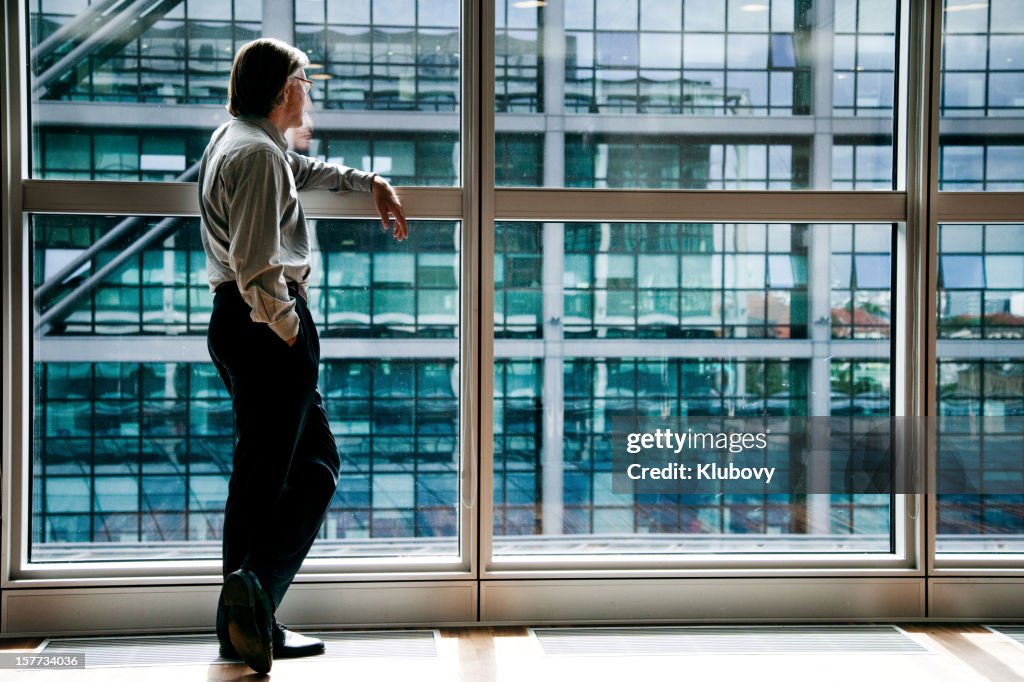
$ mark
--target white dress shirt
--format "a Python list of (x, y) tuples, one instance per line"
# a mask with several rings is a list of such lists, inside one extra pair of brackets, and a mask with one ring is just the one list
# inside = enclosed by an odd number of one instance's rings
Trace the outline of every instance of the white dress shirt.
[(252, 320), (267, 324), (281, 339), (288, 340), (298, 335), (299, 320), (287, 283), (296, 282), (305, 299), (310, 271), (310, 238), (297, 191), (306, 188), (371, 191), (374, 174), (322, 161), (287, 151), (287, 144), (281, 132), (267, 118), (240, 116), (224, 124), (214, 133), (202, 159), (198, 181), (201, 217), (201, 236), (207, 258), (207, 271), (211, 292), (226, 281), (236, 283), (242, 297), (250, 306)]

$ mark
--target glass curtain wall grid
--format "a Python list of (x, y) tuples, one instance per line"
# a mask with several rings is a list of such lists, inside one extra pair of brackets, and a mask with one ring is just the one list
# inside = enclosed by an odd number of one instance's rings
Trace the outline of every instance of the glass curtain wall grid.
[[(513, 1), (496, 2), (496, 48), (495, 97), (498, 169), (515, 168), (523, 174), (496, 180), (513, 186), (720, 189), (896, 189), (893, 167), (898, 21), (897, 2), (813, 2), (809, 0), (774, 0), (770, 3), (559, 0), (536, 12), (525, 12)], [(549, 170), (539, 183), (529, 169), (505, 157), (530, 153), (501, 143), (499, 134), (527, 127), (532, 114), (546, 114), (534, 137), (554, 149), (553, 136), (564, 151), (563, 168), (545, 152), (543, 162)]]
[[(702, 495), (627, 495), (613, 493), (610, 430), (613, 417), (627, 414), (748, 417), (845, 415), (853, 429), (861, 417), (890, 415), (891, 225), (498, 223), (495, 253), (495, 554), (565, 551), (551, 538), (539, 546), (523, 536), (569, 536), (578, 552), (668, 553), (737, 552), (754, 546), (779, 551), (890, 552), (891, 502), (885, 495), (806, 496), (731, 494), (717, 487)], [(561, 486), (561, 509), (543, 499), (545, 487)], [(545, 450), (561, 439), (561, 461), (553, 463)], [(811, 259), (832, 267), (809, 268)], [(553, 309), (562, 313), (557, 322), (548, 317)], [(562, 396), (554, 406), (548, 396)]]
[(960, 492), (937, 495), (937, 550), (940, 554), (981, 553), (992, 555), (1024, 550), (1024, 495), (1012, 483), (1019, 478), (1019, 465), (1022, 455), (1022, 431), (1018, 427), (1024, 410), (1024, 226), (1009, 224), (940, 224), (939, 229), (939, 285), (937, 301), (937, 397), (940, 422), (936, 464), (939, 476), (955, 467), (965, 467), (972, 484)]
[[(835, 204), (822, 203), (815, 217), (732, 223), (726, 203), (708, 194), (708, 213), (726, 218), (681, 224), (690, 211), (653, 192), (644, 199), (664, 210), (664, 222), (643, 222), (643, 201), (628, 207), (594, 193), (558, 196), (572, 205), (554, 223), (543, 207), (513, 213), (526, 221), (497, 222), (494, 234), (494, 368), (493, 551), (496, 566), (527, 566), (526, 558), (575, 563), (558, 537), (595, 562), (627, 555), (639, 565), (665, 565), (650, 557), (762, 552), (889, 552), (899, 510), (887, 496), (743, 496), (708, 490), (706, 495), (631, 496), (613, 493), (609, 431), (614, 414), (710, 415), (847, 415), (853, 424), (861, 415), (890, 415), (891, 374), (896, 358), (890, 327), (901, 212), (891, 212), (886, 224), (841, 224)], [(495, 162), (498, 186), (546, 188), (740, 190), (902, 190), (894, 165), (900, 148), (896, 102), (901, 25), (896, 3), (678, 3), (565, 0), (525, 14), (515, 2), (495, 3)], [(512, 191), (507, 206), (543, 201), (542, 194)], [(517, 148), (506, 137), (533, 124)], [(530, 170), (529, 156), (544, 160), (540, 172)], [(538, 70), (535, 88), (525, 87)]]
[(28, 29), (26, 97), (32, 144), (23, 151), (30, 177), (45, 181), (107, 181), (96, 211), (48, 209), (28, 214), (31, 291), (31, 445), (28, 531), (22, 543), (22, 567), (39, 566), (43, 575), (81, 575), (76, 566), (129, 566), (128, 573), (157, 575), (178, 565), (217, 566), (233, 438), (231, 403), (204, 347), (211, 306), (192, 185), (177, 185), (162, 215), (148, 202), (129, 212), (115, 188), (193, 181), (211, 131), (226, 120), (226, 85), (234, 53), (242, 43), (265, 34), (282, 38), (307, 51), (312, 89), (302, 127), (287, 135), (291, 150), (380, 173), (397, 186), (434, 185), (436, 190), (402, 192), (411, 219), (411, 238), (400, 246), (380, 230), (369, 203), (360, 197), (304, 198), (314, 252), (309, 302), (322, 342), (321, 390), (343, 462), (340, 484), (311, 555), (312, 564), (367, 575), (422, 570), (427, 576), (466, 575), (476, 520), (461, 509), (468, 496), (465, 429), (472, 408), (461, 360), (472, 355), (462, 321), (475, 293), (463, 287), (468, 271), (463, 199), (477, 184), (460, 186), (465, 157), (461, 131), (474, 112), (465, 109), (461, 55), (476, 49), (457, 0), (420, 4), (383, 1), (347, 3), (341, 17), (336, 3), (275, 3), (244, 0), (213, 5), (188, 1), (71, 3), (42, 0), (22, 6)]
[[(683, 15), (669, 18), (665, 7), (632, 5), (638, 12), (632, 17), (609, 5), (590, 5), (592, 9), (565, 7), (566, 16), (577, 16), (565, 44), (592, 45), (590, 56), (574, 49), (583, 65), (606, 67), (609, 71), (578, 72), (565, 87), (567, 102), (585, 81), (597, 103), (582, 112), (566, 105), (560, 109), (589, 115), (621, 113), (658, 113), (692, 117), (741, 116), (752, 122), (765, 116), (786, 117), (799, 126), (811, 115), (857, 117), (858, 109), (809, 100), (810, 80), (816, 56), (807, 48), (816, 38), (812, 30), (819, 25), (810, 3), (779, 3), (764, 16), (735, 7), (687, 6)], [(410, 132), (411, 122), (452, 123), (453, 117), (409, 118), (409, 114), (451, 112), (459, 101), (452, 87), (458, 72), (458, 54), (451, 41), (458, 36), (458, 14), (450, 6), (436, 11), (388, 12), (385, 3), (359, 3), (337, 16), (329, 3), (297, 7), (294, 26), (296, 41), (311, 57), (310, 73), (320, 86), (313, 91), (312, 102), (317, 125), (306, 137), (293, 140), (297, 148), (306, 143), (308, 153), (392, 174), (396, 180), (427, 184), (457, 182), (458, 170), (452, 167), (458, 140), (448, 131)], [(696, 226), (695, 232), (679, 225), (666, 225), (668, 233), (683, 227), (684, 235), (667, 235), (652, 255), (597, 255), (582, 232), (601, 229), (615, 236), (618, 230), (583, 224), (577, 231), (583, 252), (567, 256), (574, 266), (594, 269), (588, 261), (608, 259), (609, 267), (640, 271), (659, 266), (682, 246), (684, 255), (669, 268), (684, 273), (681, 279), (667, 270), (664, 283), (632, 283), (629, 272), (611, 273), (607, 292), (580, 291), (590, 287), (583, 272), (571, 272), (579, 280), (566, 295), (566, 336), (578, 336), (627, 334), (632, 327), (640, 337), (716, 338), (717, 337), (808, 339), (807, 250), (808, 225)], [(86, 423), (60, 427), (59, 412), (74, 411), (75, 395), (86, 406), (99, 400), (95, 381), (89, 388), (71, 392), (65, 401), (54, 400), (53, 409), (45, 412), (48, 428), (38, 450), (45, 455), (60, 449), (60, 441), (48, 441), (70, 433), (90, 433), (86, 470), (60, 475), (60, 468), (50, 469), (48, 460), (40, 460), (34, 541), (42, 545), (76, 541), (80, 543), (114, 542), (141, 543), (154, 536), (155, 518), (166, 511), (180, 514), (171, 528), (160, 527), (155, 534), (166, 541), (215, 540), (217, 497), (223, 495), (227, 467), (221, 462), (214, 477), (194, 479), (189, 465), (173, 479), (151, 483), (141, 463), (151, 440), (143, 427), (149, 418), (143, 405), (129, 407), (135, 398), (132, 389), (113, 410), (125, 410), (128, 418), (118, 420), (117, 429), (127, 429), (129, 437), (117, 443), (138, 450), (140, 463), (95, 486), (95, 457), (102, 459), (104, 447), (120, 448), (95, 435), (109, 435), (92, 409)], [(795, 129), (754, 143), (718, 142), (709, 134), (692, 139), (666, 138), (659, 134), (638, 141), (611, 130), (605, 138), (571, 134), (564, 139), (565, 186), (676, 186), (706, 188), (796, 188), (828, 185), (829, 179), (811, 180), (812, 144), (829, 144)], [(417, 276), (413, 254), (360, 254), (356, 231), (333, 229), (330, 220), (316, 226), (325, 284), (312, 283), (314, 310), (328, 337), (376, 336), (405, 333), (431, 337), (450, 329), (436, 323), (447, 314), (451, 318), (455, 288), (451, 258), (437, 253), (429, 257), (442, 260), (431, 272)], [(202, 254), (195, 242), (195, 225), (184, 221), (175, 237), (154, 253), (142, 253), (136, 266), (120, 268), (117, 278), (107, 278), (66, 317), (59, 318), (46, 333), (68, 335), (202, 334), (210, 306), (203, 293)], [(209, 130), (182, 130), (176, 113), (167, 104), (202, 103), (202, 99), (189, 99), (187, 61), (184, 85), (158, 106), (159, 115), (173, 119), (145, 134), (132, 136), (127, 128), (84, 129), (42, 125), (44, 107), (103, 97), (92, 81), (89, 97), (73, 95), (79, 90), (37, 90), (39, 112), (33, 168), (39, 176), (156, 180), (175, 179), (197, 162)], [(353, 480), (343, 479), (337, 509), (364, 503), (361, 515), (353, 509), (345, 520), (329, 519), (324, 537), (392, 537), (403, 533), (411, 537), (430, 537), (451, 530), (451, 520), (437, 520), (438, 528), (411, 519), (411, 510), (423, 504), (415, 493), (432, 479), (421, 471), (405, 478), (383, 476), (380, 467), (357, 468)], [(539, 28), (544, 28), (549, 41), (555, 28), (548, 26), (552, 11), (525, 11), (508, 4), (499, 13), (497, 29), (523, 29), (506, 35), (496, 44), (519, 50), (507, 79), (535, 89), (537, 103), (525, 109), (512, 105), (510, 111), (542, 112), (559, 109), (553, 101), (544, 111), (540, 89), (551, 82), (551, 58), (537, 58)], [(356, 385), (373, 385), (373, 370), (363, 369), (372, 379), (355, 380), (340, 389), (328, 388), (328, 396), (338, 398), (339, 419), (336, 426), (340, 440), (349, 429), (359, 435), (351, 443), (356, 451), (380, 447), (380, 452), (419, 453), (415, 444), (418, 424), (404, 424), (403, 438), (388, 440), (387, 425), (373, 421), (373, 405), (366, 396), (383, 397), (380, 390), (363, 390), (360, 401), (347, 399)], [(853, 186), (880, 186), (892, 190), (892, 143), (865, 146), (865, 137), (848, 137), (832, 141), (829, 152), (840, 172), (835, 178)], [(758, 386), (750, 399), (786, 405), (780, 411), (809, 414), (804, 387), (793, 401), (786, 394), (788, 380), (768, 379), (779, 371), (777, 361), (722, 358), (696, 362), (696, 372), (739, 373)], [(202, 43), (193, 24), (203, 20), (185, 3), (169, 11), (153, 25), (163, 38), (177, 36), (176, 50), (189, 54), (198, 49), (230, 51), (228, 37), (240, 33), (233, 14), (229, 23), (203, 25), (206, 37), (219, 36), (220, 43)], [(689, 90), (697, 77), (708, 79), (698, 83), (703, 105), (624, 109), (630, 98), (623, 92), (629, 77), (638, 89), (651, 59), (660, 64), (657, 80), (673, 79), (682, 90)], [(524, 150), (547, 151), (550, 141), (532, 142), (537, 136), (515, 130), (499, 133), (498, 148), (509, 152), (511, 160), (496, 159), (497, 183), (514, 185), (524, 176), (551, 178), (559, 165), (545, 156), (516, 163)], [(82, 232), (79, 248), (98, 239), (115, 221), (99, 227), (82, 225), (82, 219), (38, 217), (33, 231), (37, 245), (37, 271), (48, 272), (60, 269), (59, 259), (68, 246), (60, 243), (62, 229)], [(854, 7), (852, 22), (837, 28), (835, 41), (863, 38), (864, 46), (853, 49), (856, 54), (872, 54), (874, 68), (888, 61), (889, 89), (896, 66), (895, 36), (897, 29), (894, 3), (888, 4), (889, 22), (872, 28), (856, 17), (860, 7)], [(223, 412), (224, 400), (214, 385), (197, 391), (185, 389), (178, 428), (191, 436), (197, 428), (219, 434), (221, 450), (229, 434), (194, 416), (197, 409)], [(541, 310), (518, 312), (514, 309), (539, 305), (542, 297), (520, 286), (500, 292), (510, 307), (504, 328), (496, 322), (496, 336), (523, 337), (519, 330), (525, 318), (540, 324)], [(346, 129), (321, 133), (320, 121), (334, 114), (337, 122), (367, 120), (366, 112), (402, 112), (390, 134), (375, 131), (371, 137), (352, 135), (345, 139)], [(841, 291), (833, 294), (839, 301), (836, 323), (852, 336), (862, 331), (865, 316), (852, 295), (866, 297), (865, 274), (847, 274), (848, 301)], [(507, 258), (509, 283), (537, 282), (540, 253)], [(892, 95), (886, 104), (872, 108), (859, 99), (861, 117), (874, 116), (873, 130), (891, 139)], [(41, 5), (35, 20), (37, 46), (73, 18), (48, 15)], [(735, 534), (786, 526), (786, 521), (719, 521), (708, 528), (731, 528)], [(405, 530), (388, 530), (370, 520), (376, 506), (407, 510), (398, 525)], [(666, 54), (649, 56), (650, 46), (677, 38), (681, 43), (675, 68), (666, 61)], [(158, 40), (144, 32), (125, 37), (127, 53), (142, 54)], [(440, 432), (439, 438), (451, 438), (457, 428), (452, 412), (445, 419), (427, 420), (423, 428)], [(102, 364), (44, 368), (59, 377), (62, 373), (103, 374)], [(853, 254), (853, 244), (832, 257), (857, 263), (858, 273), (868, 267), (869, 252)], [(61, 494), (63, 488), (88, 482), (88, 504), (66, 502), (75, 496)], [(413, 400), (417, 383), (401, 372), (393, 385), (405, 387), (393, 395)], [(730, 246), (719, 246), (720, 254), (712, 255), (715, 228), (738, 230), (739, 236), (729, 236)], [(810, 362), (797, 357), (795, 370), (783, 370), (782, 375), (794, 374), (798, 386), (806, 384)], [(128, 383), (145, 382), (144, 365), (130, 365), (115, 370), (128, 376)], [(635, 43), (643, 46), (643, 63), (621, 53)], [(359, 370), (330, 367), (327, 376), (358, 375)], [(719, 503), (711, 516), (729, 517), (729, 504)], [(590, 518), (591, 495), (575, 513)], [(160, 497), (147, 491), (162, 484), (174, 490)], [(837, 73), (836, 78), (867, 79), (860, 69), (848, 74)], [(871, 526), (888, 537), (889, 518)], [(580, 478), (587, 488), (594, 487), (594, 471)], [(646, 34), (653, 27), (674, 28), (674, 32)], [(595, 306), (609, 303), (614, 310), (595, 313)], [(868, 318), (867, 333), (888, 326), (885, 322), (872, 327)], [(451, 480), (445, 491), (450, 503), (454, 495)], [(579, 521), (577, 528), (593, 528), (593, 521)], [(208, 371), (185, 366), (185, 375)], [(49, 407), (50, 398), (39, 396), (39, 405)], [(505, 112), (501, 97), (495, 97), (498, 111)], [(890, 253), (879, 257), (887, 270)], [(673, 372), (691, 372), (693, 368), (678, 367)], [(739, 396), (745, 396), (748, 386), (740, 385)], [(710, 103), (718, 91), (722, 93), (717, 104)], [(544, 506), (536, 496), (527, 503)], [(792, 324), (792, 306), (800, 319)], [(658, 25), (658, 17), (666, 18), (668, 24)], [(137, 103), (148, 102), (139, 92)], [(205, 522), (203, 510), (213, 515)], [(578, 17), (590, 15), (589, 24)], [(130, 503), (128, 489), (136, 492)], [(194, 450), (186, 438), (186, 451)], [(40, 57), (40, 67), (50, 65)], [(199, 398), (195, 407), (188, 398)], [(543, 479), (536, 470), (529, 475)], [(681, 101), (684, 95), (667, 97)], [(423, 446), (436, 451), (437, 444)], [(532, 62), (525, 54), (536, 53)], [(664, 159), (669, 169), (658, 166)], [(627, 138), (615, 142), (616, 134)], [(181, 277), (188, 287), (177, 284)], [(376, 326), (378, 321), (395, 323)]]
[[(222, 382), (200, 347), (211, 309), (197, 219), (181, 219), (169, 237), (126, 262), (61, 315), (52, 317), (36, 340), (35, 450), (33, 542), (29, 557), (40, 562), (90, 558), (92, 550), (105, 557), (217, 558), (233, 436), (231, 404)], [(321, 390), (343, 460), (343, 475), (313, 556), (375, 554), (370, 538), (423, 538), (419, 552), (456, 553), (458, 486), (458, 310), (459, 224), (416, 221), (408, 247), (398, 251), (372, 221), (319, 220), (311, 227), (321, 247), (308, 301), (324, 345)], [(58, 271), (78, 246), (94, 243), (117, 227), (119, 219), (36, 215), (33, 228), (37, 289)], [(127, 245), (115, 241), (54, 298), (63, 302)], [(59, 339), (71, 339), (81, 346), (76, 361), (46, 361), (63, 353), (52, 346)], [(122, 360), (132, 346), (148, 356), (142, 363)], [(138, 219), (143, 234), (168, 219)], [(392, 344), (394, 356), (378, 351), (381, 343)], [(46, 300), (39, 306), (52, 311), (56, 303)], [(410, 340), (420, 351), (408, 354)], [(350, 539), (363, 549), (346, 547)]]
[[(379, 172), (399, 186), (413, 222), (410, 242), (398, 246), (379, 230), (363, 197), (304, 197), (315, 243), (311, 305), (324, 345), (321, 388), (344, 462), (342, 480), (312, 555), (333, 574), (443, 578), (522, 577), (566, 569), (616, 576), (635, 568), (681, 576), (692, 570), (827, 572), (847, 568), (914, 577), (946, 567), (1021, 567), (1024, 497), (1000, 491), (1017, 462), (993, 432), (991, 490), (928, 498), (893, 495), (626, 495), (612, 492), (609, 428), (614, 415), (829, 416), (857, 420), (888, 415), (1016, 416), (1024, 403), (1022, 190), (1024, 6), (1014, 0), (918, 2), (914, 0), (549, 0), (545, 3), (441, 0), (149, 1), (26, 0), (4, 25), (26, 68), (7, 67), (6, 140), (16, 139), (4, 205), (6, 263), (5, 333), (16, 362), (4, 373), (26, 386), (22, 409), (6, 399), (14, 461), (5, 462), (10, 577), (194, 574), (198, 565), (214, 579), (232, 436), (230, 403), (206, 356), (205, 331), (210, 310), (192, 181), (206, 142), (222, 121), (231, 56), (240, 44), (263, 34), (282, 38), (307, 51), (313, 83), (306, 122), (288, 140), (299, 153)], [(979, 435), (950, 429), (949, 444)], [(942, 464), (942, 438), (929, 460)]]
[(939, 219), (933, 233), (937, 241), (933, 303), (935, 332), (934, 413), (940, 417), (935, 459), (937, 478), (963, 469), (970, 481), (959, 494), (937, 495), (932, 501), (937, 569), (1009, 566), (1024, 549), (1024, 501), (1018, 481), (1022, 456), (1020, 418), (1024, 413), (1024, 307), (1024, 233), (1019, 222), (1024, 212), (1018, 197), (1009, 216), (984, 199), (993, 192), (1019, 192), (1024, 186), (1021, 157), (1024, 107), (1024, 76), (1018, 55), (1024, 43), (1024, 7), (1006, 2), (970, 4), (945, 0), (941, 28), (941, 62), (938, 113), (938, 190), (944, 194), (971, 198), (956, 222)]

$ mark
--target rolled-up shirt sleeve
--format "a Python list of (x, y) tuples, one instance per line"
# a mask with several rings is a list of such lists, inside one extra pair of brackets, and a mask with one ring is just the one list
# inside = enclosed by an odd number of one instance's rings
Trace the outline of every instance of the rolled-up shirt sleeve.
[(290, 185), (283, 162), (270, 151), (256, 151), (234, 161), (232, 171), (232, 180), (235, 186), (231, 193), (228, 214), (230, 241), (228, 256), (230, 266), (237, 276), (237, 285), (243, 299), (250, 305), (252, 321), (267, 324), (282, 339), (287, 341), (297, 336), (299, 329), (299, 318), (285, 281), (281, 261), (281, 229), (282, 211)]
[(333, 191), (354, 191), (367, 192), (371, 191), (373, 178), (378, 174), (359, 170), (342, 165), (329, 163), (290, 151), (287, 154), (297, 189), (325, 189)]

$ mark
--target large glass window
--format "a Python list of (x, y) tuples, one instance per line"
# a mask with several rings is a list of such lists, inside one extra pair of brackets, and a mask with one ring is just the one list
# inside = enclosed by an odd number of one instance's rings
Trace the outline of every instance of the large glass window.
[[(895, 0), (792, 0), (708, 2), (569, 0), (551, 3), (527, 3), (496, 0), (496, 126), (505, 133), (520, 125), (524, 134), (539, 141), (532, 161), (542, 172), (510, 178), (510, 184), (531, 186), (717, 189), (895, 189), (893, 130), (899, 30)], [(506, 155), (523, 151), (499, 144), (495, 160), (499, 169), (509, 166)], [(529, 115), (543, 116), (544, 132), (536, 132)], [(564, 158), (553, 158), (548, 150), (564, 148)]]
[[(253, 0), (225, 0), (216, 4), (194, 0), (160, 4), (156, 9), (117, 11), (83, 0), (29, 0), (33, 69), (37, 77), (35, 95), (44, 100), (71, 101), (148, 103), (152, 106), (180, 102), (221, 105), (226, 99), (228, 78), (235, 49), (244, 43), (261, 36), (261, 3)], [(116, 34), (116, 40), (110, 41), (106, 30)], [(105, 23), (104, 31), (95, 30)]]
[(328, 109), (457, 112), (460, 95), (460, 9), (458, 0), (434, 0), (418, 3), (389, 0), (358, 0), (341, 4), (323, 0), (295, 2), (296, 45), (310, 56), (313, 78), (323, 82), (324, 87), (318, 98)]
[[(655, 495), (618, 493), (613, 490), (612, 419), (627, 415), (729, 417), (813, 416), (882, 417), (890, 415), (890, 286), (892, 225), (625, 223), (497, 223), (495, 258), (494, 550), (497, 557), (521, 554), (684, 553), (766, 551), (890, 552), (892, 501), (889, 496), (858, 494), (809, 495), (741, 494), (710, 488), (703, 494)], [(808, 269), (808, 260), (832, 262), (833, 268)]]
[[(914, 547), (983, 558), (1021, 550), (1024, 525), (1018, 418), (1024, 416), (1024, 230), (1017, 215), (949, 192), (1022, 190), (1024, 4), (1015, 0), (942, 0), (929, 15), (942, 18), (925, 45), (902, 44), (928, 3), (899, 0), (498, 0), (484, 4), (446, 0), (175, 1), (116, 7), (91, 0), (26, 0), (25, 137), (28, 277), (33, 306), (25, 365), (31, 368), (31, 452), (24, 454), (30, 563), (217, 557), (233, 438), (230, 402), (209, 361), (204, 338), (211, 307), (193, 200), (176, 181), (192, 182), (210, 133), (223, 122), (232, 54), (251, 38), (273, 34), (306, 50), (313, 87), (303, 128), (287, 136), (294, 151), (380, 173), (399, 186), (432, 186), (403, 193), (418, 210), (409, 241), (397, 246), (353, 199), (318, 198), (309, 220), (314, 249), (309, 303), (323, 341), (322, 392), (343, 461), (341, 482), (312, 555), (327, 558), (438, 558), (483, 577), (544, 555), (543, 565), (621, 554), (625, 567), (651, 554), (668, 572), (722, 555), (757, 567), (766, 552), (799, 566), (802, 553), (828, 554), (827, 566), (927, 567)], [(925, 524), (897, 494), (623, 494), (612, 489), (611, 420), (625, 414), (734, 418), (830, 417), (853, 434), (871, 419), (914, 412), (938, 417), (937, 463), (971, 483), (936, 496), (933, 544), (912, 536)], [(920, 58), (937, 78), (938, 146), (920, 150), (931, 112), (914, 109), (928, 79), (908, 68)], [(493, 466), (493, 477), (483, 476), (479, 555), (464, 552), (477, 500), (462, 473)], [(903, 325), (931, 276), (937, 313), (922, 329)], [(465, 403), (459, 386), (465, 358), (493, 395)], [(939, 193), (905, 191), (920, 160), (935, 163)], [(909, 364), (929, 358), (935, 391), (903, 385)], [(96, 181), (95, 201), (64, 200), (69, 180)], [(494, 187), (465, 174), (469, 159), (494, 160)], [(461, 22), (493, 12), (494, 26), (467, 41)], [(147, 213), (141, 182), (159, 183), (160, 207)], [(772, 207), (755, 216), (736, 203), (762, 197)], [(484, 319), (462, 319), (463, 301), (487, 313)], [(617, 200), (648, 202), (652, 213), (619, 207)], [(492, 443), (461, 442), (477, 425)], [(492, 453), (493, 460), (461, 461), (461, 452)], [(919, 260), (905, 245), (934, 249)], [(480, 250), (463, 258), (463, 238)]]
[(1024, 550), (1024, 365), (1024, 225), (988, 224), (940, 224), (937, 357), (938, 413), (937, 465), (942, 486), (938, 492), (937, 542), (939, 552), (993, 553)]
[(964, 0), (943, 0), (940, 148), (940, 189), (970, 191), (1004, 191), (1024, 189), (1024, 140), (1019, 122), (1024, 113), (1024, 61), (1020, 56), (1024, 51), (1024, 5), (1016, 0), (992, 0), (988, 2), (968, 2)]
[(341, 4), (303, 0), (293, 6), (255, 0), (230, 0), (214, 4), (187, 0), (113, 10), (100, 2), (35, 0), (29, 1), (31, 71), (32, 175), (39, 178), (160, 181), (193, 180), (205, 145), (214, 129), (230, 117), (224, 107), (233, 55), (239, 46), (264, 34), (263, 20), (275, 23), (271, 35), (288, 37), (309, 56), (308, 76), (313, 82), (304, 132), (296, 137), (295, 148), (302, 153), (381, 173), (399, 185), (460, 185), (459, 139), (461, 18), (458, 0), (431, 0), (423, 3), (370, 0)]
[[(40, 562), (110, 559), (217, 558), (234, 438), (231, 401), (206, 352), (205, 335), (212, 304), (196, 218), (128, 218), (36, 215), (32, 219), (33, 271), (37, 308), (33, 349), (33, 483), (30, 560)], [(454, 555), (458, 552), (459, 436), (459, 222), (413, 221), (409, 241), (398, 244), (373, 221), (310, 220), (315, 249), (308, 301), (322, 339), (321, 391), (342, 460), (341, 480), (312, 555), (326, 557), (387, 555), (412, 551), (422, 555)]]
[[(983, 202), (973, 205), (974, 222), (938, 224), (936, 327), (936, 412), (939, 417), (936, 462), (940, 489), (936, 501), (936, 551), (945, 559), (952, 555), (972, 555), (991, 558), (1003, 553), (1024, 553), (1024, 477), (1021, 455), (1024, 450), (1024, 347), (1024, 228), (1019, 224), (994, 224), (986, 219), (989, 207)], [(1024, 186), (1021, 119), (1024, 115), (1024, 73), (1020, 55), (1024, 39), (1024, 5), (1011, 0), (971, 3), (960, 0), (943, 0), (939, 170), (940, 191), (1020, 191)]]
[[(461, 183), (461, 8), (458, 0), (277, 3), (245, 0), (212, 3), (189, 0), (125, 7), (82, 0), (32, 0), (28, 3), (30, 65), (31, 175), (47, 180), (192, 181), (211, 132), (230, 117), (225, 109), (232, 57), (243, 43), (266, 34), (281, 38), (306, 51), (312, 87), (303, 126), (286, 136), (298, 153), (379, 173), (396, 185), (454, 186)], [(90, 559), (217, 558), (234, 431), (231, 404), (204, 347), (212, 303), (196, 217), (32, 215), (30, 217), (33, 297), (33, 436), (30, 561), (57, 562)], [(308, 299), (324, 347), (320, 387), (343, 462), (339, 487), (312, 556), (458, 555), (460, 456), (459, 376), (461, 221), (413, 221), (409, 240), (397, 246), (376, 220), (309, 220), (314, 259)]]

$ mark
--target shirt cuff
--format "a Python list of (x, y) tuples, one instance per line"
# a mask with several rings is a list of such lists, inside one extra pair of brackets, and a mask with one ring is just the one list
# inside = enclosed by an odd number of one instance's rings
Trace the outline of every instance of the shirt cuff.
[(372, 192), (373, 179), (379, 174), (373, 172), (367, 172), (349, 168), (344, 172), (339, 187), (342, 190), (348, 189), (363, 192)]
[(284, 341), (288, 341), (296, 337), (299, 332), (299, 316), (293, 309), (287, 316), (276, 322), (268, 323), (269, 327)]

